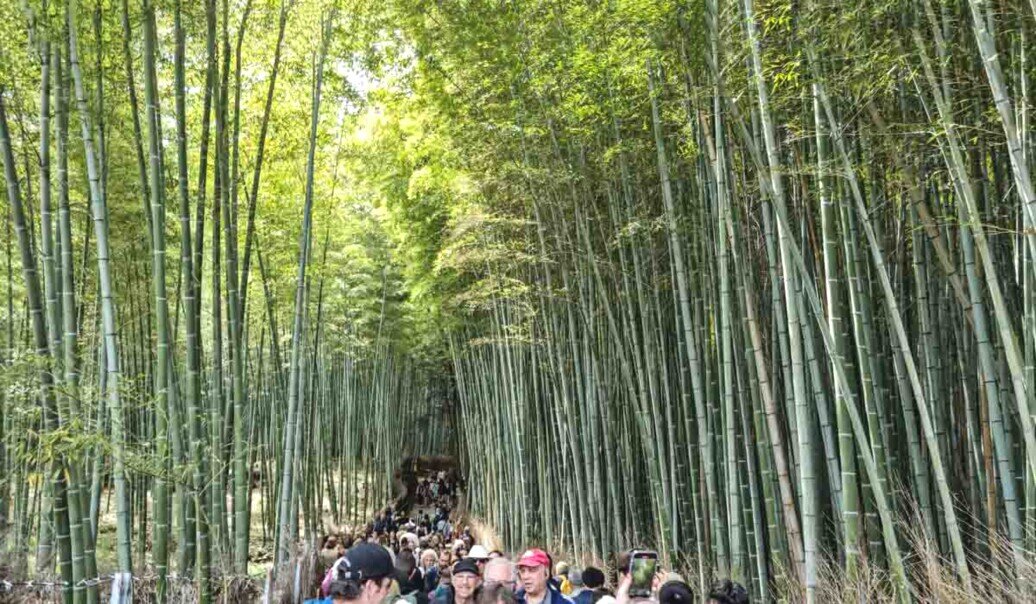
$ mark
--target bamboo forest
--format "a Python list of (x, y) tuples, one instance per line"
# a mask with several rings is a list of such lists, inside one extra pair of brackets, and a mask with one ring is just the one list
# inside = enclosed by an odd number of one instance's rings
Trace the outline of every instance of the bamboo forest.
[[(1036, 113), (1036, 0), (0, 0), (0, 222), (0, 602), (302, 602), (373, 604), (338, 566), (370, 541), (391, 547), (395, 568), (481, 574), (487, 548), (522, 578), (515, 594), (488, 581), (471, 597), (456, 579), (446, 600), (419, 589), (418, 604), (540, 604), (527, 569), (547, 566), (547, 604), (569, 603), (567, 585), (604, 571), (609, 602), (632, 603), (630, 550), (653, 552), (669, 578), (653, 602), (1032, 602), (1036, 588)], [(426, 510), (442, 517), (421, 526), (419, 550), (403, 539)], [(330, 569), (318, 561), (336, 542), (350, 548)], [(463, 543), (436, 560), (440, 536)], [(691, 599), (666, 599), (677, 579)]]

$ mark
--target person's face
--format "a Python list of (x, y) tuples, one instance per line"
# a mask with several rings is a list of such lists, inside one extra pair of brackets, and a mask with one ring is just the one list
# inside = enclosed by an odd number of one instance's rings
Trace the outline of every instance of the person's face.
[(527, 594), (537, 596), (545, 592), (548, 578), (546, 568), (542, 566), (536, 566), (530, 567), (526, 566), (522, 566), (518, 569), (520, 581)]
[(453, 578), (453, 585), (457, 598), (465, 600), (472, 598), (476, 589), (482, 581), (478, 575), (468, 572), (455, 574)]
[(425, 567), (431, 567), (436, 561), (435, 555), (432, 553), (427, 553), (422, 556), (421, 564)]
[(487, 585), (503, 585), (512, 591), (515, 589), (516, 583), (511, 570), (507, 565), (497, 564), (487, 566), (484, 575), (484, 583)]
[(447, 552), (442, 552), (439, 557), (439, 562), (440, 566), (445, 567), (450, 566), (450, 554)]
[(457, 554), (456, 555), (457, 559), (461, 559), (466, 557), (467, 555), (467, 550), (466, 550), (462, 548), (457, 550)]

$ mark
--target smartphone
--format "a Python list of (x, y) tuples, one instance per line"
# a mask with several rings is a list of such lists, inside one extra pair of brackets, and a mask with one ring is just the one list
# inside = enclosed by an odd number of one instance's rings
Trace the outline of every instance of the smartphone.
[(653, 581), (657, 569), (658, 555), (656, 551), (642, 551), (638, 550), (632, 552), (630, 559), (630, 566), (628, 570), (631, 577), (632, 581), (629, 593), (631, 597), (649, 597), (651, 593)]

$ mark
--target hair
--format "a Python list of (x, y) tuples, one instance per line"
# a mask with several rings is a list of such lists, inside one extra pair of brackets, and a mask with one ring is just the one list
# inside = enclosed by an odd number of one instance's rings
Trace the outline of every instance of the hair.
[(476, 597), (476, 604), (514, 604), (516, 601), (515, 595), (510, 589), (503, 585), (499, 584), (480, 589)]
[(604, 572), (599, 568), (591, 566), (587, 566), (582, 573), (583, 582), (586, 587), (592, 589), (602, 588), (606, 580)]
[(395, 562), (395, 567), (400, 571), (408, 575), (417, 565), (416, 559), (411, 549), (405, 547), (396, 555)]
[(624, 573), (628, 572), (633, 551), (627, 550), (616, 554), (615, 561), (616, 571), (619, 573)]
[(332, 598), (339, 598), (347, 600), (358, 600), (362, 592), (362, 587), (358, 582), (351, 580), (336, 580), (331, 583), (328, 593)]
[(386, 577), (366, 578), (361, 580), (353, 579), (346, 579), (342, 577), (341, 569), (339, 574), (329, 587), (329, 595), (333, 598), (340, 598), (349, 601), (358, 600), (362, 594), (363, 590), (364, 584), (368, 582), (377, 582), (379, 586)]
[(748, 604), (750, 600), (746, 588), (740, 584), (727, 579), (714, 583), (707, 597), (721, 604)]
[(483, 569), (483, 577), (488, 573), (491, 567), (506, 565), (510, 572), (511, 580), (516, 580), (516, 567), (512, 562), (504, 558), (493, 558), (488, 561)]

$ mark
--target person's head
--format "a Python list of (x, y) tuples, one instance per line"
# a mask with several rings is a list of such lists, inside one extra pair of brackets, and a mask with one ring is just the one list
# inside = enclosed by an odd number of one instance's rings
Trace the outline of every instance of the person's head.
[(473, 559), (465, 558), (454, 564), (453, 569), (453, 587), (456, 600), (463, 602), (468, 602), (472, 600), (478, 587), (481, 585), (481, 578), (480, 569)]
[(527, 594), (535, 597), (539, 597), (546, 592), (548, 581), (550, 577), (551, 563), (550, 557), (543, 550), (533, 549), (525, 552), (517, 563), (519, 578), (521, 584)]
[(575, 570), (570, 570), (568, 576), (569, 582), (573, 588), (581, 588), (585, 587), (583, 577), (582, 571), (577, 569)]
[(569, 564), (563, 561), (559, 561), (555, 566), (555, 576), (563, 577), (567, 577), (569, 574)]
[(741, 585), (728, 579), (714, 583), (709, 593), (708, 600), (709, 604), (748, 604), (750, 600), (746, 588)]
[(451, 553), (447, 550), (442, 550), (439, 555), (439, 564), (441, 568), (449, 568), (452, 562)]
[(396, 555), (395, 562), (395, 568), (404, 576), (409, 576), (416, 566), (416, 560), (412, 551), (408, 548), (404, 548)]
[(662, 585), (658, 593), (658, 600), (659, 604), (694, 604), (696, 600), (693, 592), (690, 586), (677, 575), (671, 575)]
[(354, 602), (358, 604), (378, 604), (388, 593), (392, 583), (393, 563), (390, 554), (383, 548), (375, 544), (363, 543), (346, 552), (346, 555), (338, 565), (335, 578), (330, 587), (330, 595), (335, 602)]
[(475, 560), (481, 570), (484, 571), (485, 566), (489, 558), (489, 553), (485, 547), (481, 545), (473, 545), (468, 553), (468, 557)]
[(496, 584), (491, 586), (487, 584), (480, 592), (476, 600), (476, 604), (514, 604), (516, 600), (513, 591), (500, 584)]
[(515, 567), (510, 561), (501, 557), (489, 559), (483, 571), (483, 580), (486, 587), (500, 585), (512, 591), (515, 589), (517, 583), (515, 573)]
[(430, 568), (436, 564), (437, 560), (437, 556), (435, 551), (431, 549), (426, 549), (422, 551), (420, 560), (422, 568)]
[(452, 569), (448, 566), (440, 569), (439, 580), (439, 586), (450, 586), (452, 583)]
[(590, 589), (599, 589), (603, 587), (606, 579), (603, 571), (597, 567), (587, 566), (582, 573), (582, 579), (585, 586)]

